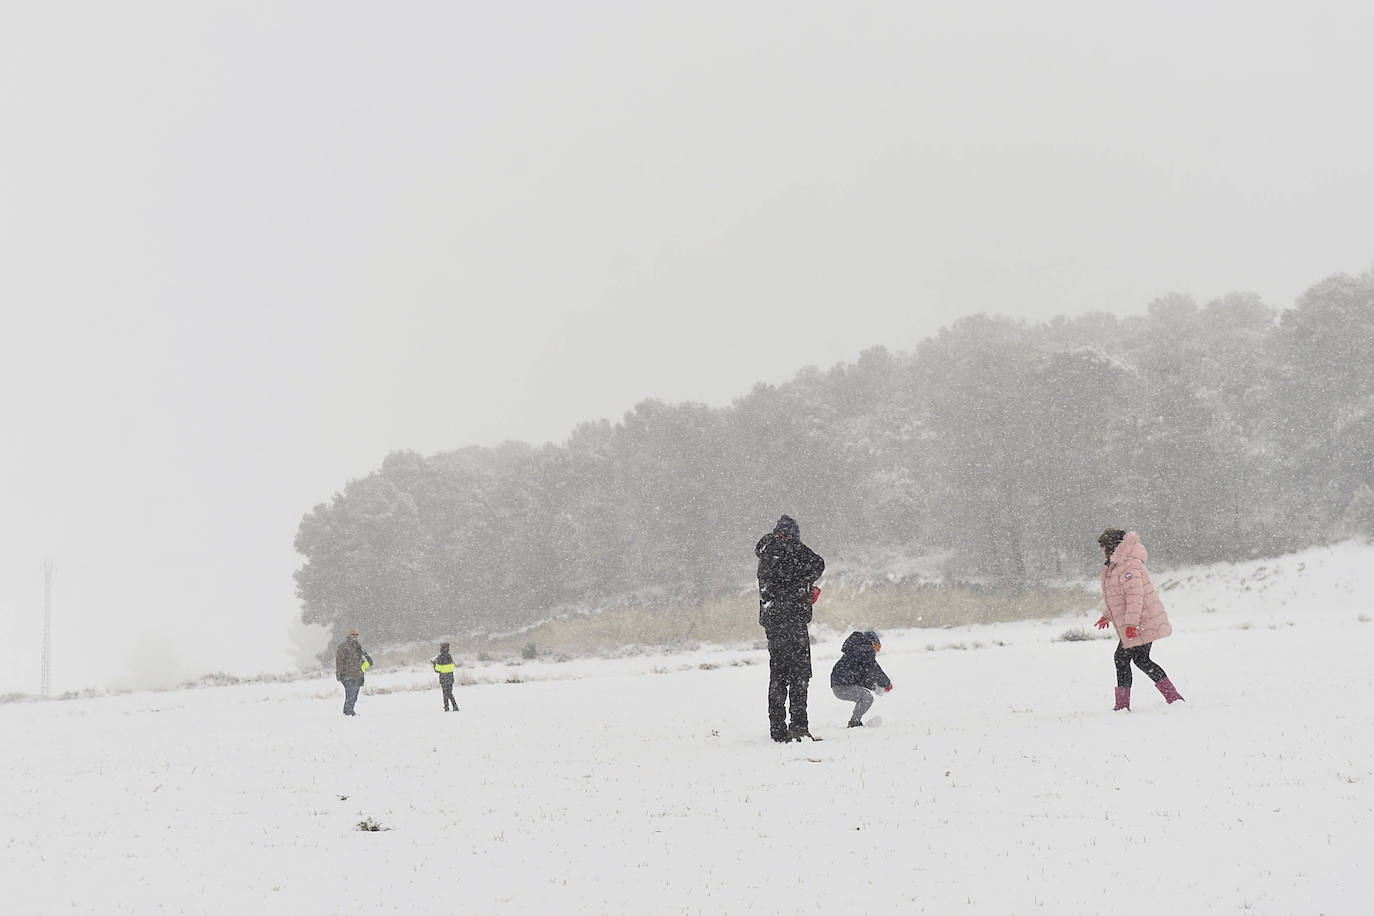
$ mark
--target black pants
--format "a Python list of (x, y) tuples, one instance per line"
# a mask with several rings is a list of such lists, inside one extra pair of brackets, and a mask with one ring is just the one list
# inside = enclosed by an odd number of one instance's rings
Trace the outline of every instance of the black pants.
[(812, 673), (809, 635), (804, 625), (800, 627), (783, 627), (767, 630), (769, 657), (768, 713), (771, 736), (776, 740), (783, 740), (788, 734), (787, 713), (790, 707), (790, 725), (793, 732), (809, 732), (807, 706), (809, 682)]
[(1150, 658), (1151, 643), (1146, 643), (1127, 650), (1120, 641), (1114, 655), (1118, 687), (1127, 688), (1132, 687), (1132, 672), (1129, 666), (1133, 663), (1155, 683), (1167, 676), (1166, 672)]
[(444, 711), (449, 711), (451, 703), (453, 710), (457, 711), (458, 705), (453, 695), (454, 675), (441, 675), (439, 679), (443, 694), (444, 707)]

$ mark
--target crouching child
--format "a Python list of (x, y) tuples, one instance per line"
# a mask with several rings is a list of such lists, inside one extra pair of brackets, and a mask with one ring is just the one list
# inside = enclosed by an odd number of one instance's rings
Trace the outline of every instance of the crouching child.
[(438, 673), (440, 686), (443, 694), (444, 711), (454, 711), (458, 711), (458, 706), (453, 695), (453, 688), (455, 680), (455, 664), (449, 650), (450, 644), (444, 641), (440, 646), (439, 654), (431, 660), (434, 671)]
[(870, 708), (874, 699), (873, 690), (878, 689), (888, 692), (893, 689), (893, 684), (876, 660), (876, 655), (882, 648), (877, 632), (871, 630), (851, 633), (842, 644), (842, 655), (831, 671), (831, 689), (838, 699), (855, 703), (847, 727), (863, 726), (862, 718)]

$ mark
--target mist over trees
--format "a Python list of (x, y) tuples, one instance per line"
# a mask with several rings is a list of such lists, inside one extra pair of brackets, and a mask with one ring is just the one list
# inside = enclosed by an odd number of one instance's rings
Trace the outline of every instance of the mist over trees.
[(1249, 294), (1233, 294), (1201, 306), (1176, 294), (1151, 303), (1144, 316), (1090, 315), (1035, 325), (984, 315), (962, 319), (906, 354), (871, 348), (852, 364), (803, 369), (786, 385), (759, 385), (726, 408), (642, 401), (618, 423), (585, 422), (560, 445), (474, 447), (428, 456), (399, 451), (303, 517), (294, 544), (306, 561), (295, 574), (304, 620), (334, 628), (359, 624), (374, 640), (403, 640), (476, 630), (512, 630), (564, 609), (631, 600), (672, 608), (750, 585), (754, 542), (784, 511), (800, 520), (805, 538), (832, 562), (882, 554), (948, 554), (947, 576), (1010, 583), (1090, 575), (1097, 560), (1095, 537), (1105, 526), (1139, 529), (1160, 564), (1244, 560), (1374, 531), (1374, 273), (1334, 276), (1316, 285), (1282, 314)]

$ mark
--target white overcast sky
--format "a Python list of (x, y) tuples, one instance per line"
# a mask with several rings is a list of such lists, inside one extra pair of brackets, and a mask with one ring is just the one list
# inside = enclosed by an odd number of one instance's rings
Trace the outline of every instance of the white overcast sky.
[(1374, 13), (1367, 4), (1168, 3), (427, 2), (9, 3), (0, 14), (0, 431), (0, 620), (6, 631), (0, 690), (38, 690), (44, 559), (54, 560), (54, 689), (205, 672), (288, 669), (298, 519), (393, 450), (438, 451), (511, 439), (559, 442), (581, 420), (618, 418), (644, 397), (725, 405), (760, 381), (780, 383), (807, 364), (829, 367), (877, 344), (904, 351), (961, 315), (985, 311), (1035, 320), (1093, 310), (1133, 313), (1170, 290), (1205, 300), (1243, 289), (1281, 308), (1324, 276), (1374, 267)]

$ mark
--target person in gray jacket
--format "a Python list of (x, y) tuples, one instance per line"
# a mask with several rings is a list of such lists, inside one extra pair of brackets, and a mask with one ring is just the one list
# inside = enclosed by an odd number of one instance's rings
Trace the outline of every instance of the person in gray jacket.
[(343, 712), (344, 716), (356, 716), (355, 705), (365, 679), (365, 672), (372, 666), (372, 659), (359, 643), (359, 631), (355, 628), (349, 628), (345, 640), (340, 643), (336, 651), (336, 677), (345, 689)]

